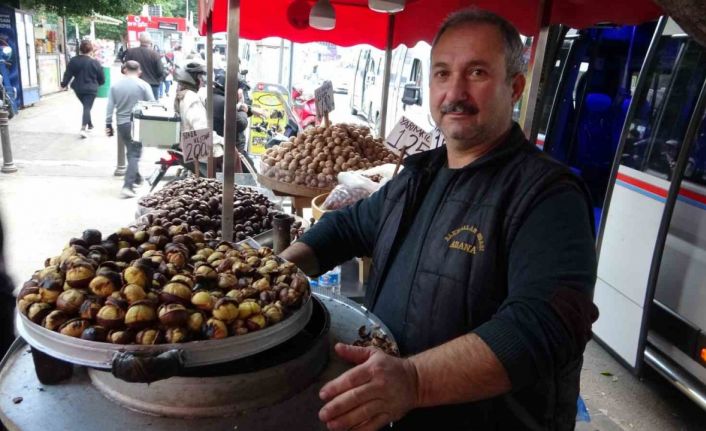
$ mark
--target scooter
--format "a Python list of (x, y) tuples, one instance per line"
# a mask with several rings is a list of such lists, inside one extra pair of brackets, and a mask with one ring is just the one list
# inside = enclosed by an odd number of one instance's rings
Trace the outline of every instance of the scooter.
[[(184, 163), (184, 159), (179, 144), (174, 144), (171, 149), (167, 150), (168, 156), (167, 158), (162, 158), (154, 164), (159, 165), (146, 181), (150, 184), (150, 192), (152, 192), (163, 178), (169, 169), (174, 166), (179, 166), (180, 170), (178, 171), (175, 179), (182, 179), (194, 174), (194, 162)], [(203, 162), (199, 162), (199, 170), (200, 176), (205, 177), (207, 174), (207, 164)]]
[(320, 121), (317, 117), (315, 97), (311, 97), (306, 99), (303, 96), (303, 90), (292, 86), (292, 92), (291, 96), (292, 100), (293, 110), (299, 119), (299, 121), (304, 129), (315, 126), (320, 125)]

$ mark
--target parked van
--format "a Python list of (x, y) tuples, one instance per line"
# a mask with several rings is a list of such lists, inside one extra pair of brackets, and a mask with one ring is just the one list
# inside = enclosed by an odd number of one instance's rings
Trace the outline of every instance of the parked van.
[[(431, 48), (429, 44), (422, 42), (411, 49), (403, 45), (393, 51), (390, 69), (390, 81), (388, 89), (387, 132), (391, 129), (403, 114), (423, 128), (430, 130), (435, 127), (429, 112), (428, 102), (430, 59)], [(384, 52), (373, 48), (366, 48), (360, 50), (352, 88), (350, 102), (351, 113), (365, 119), (377, 130), (380, 125), (381, 108), (384, 74)]]

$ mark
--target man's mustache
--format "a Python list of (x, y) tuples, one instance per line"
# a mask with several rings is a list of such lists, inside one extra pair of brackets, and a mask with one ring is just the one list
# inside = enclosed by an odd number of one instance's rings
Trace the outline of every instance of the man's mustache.
[(450, 113), (464, 114), (468, 114), (473, 115), (478, 113), (478, 108), (469, 102), (463, 101), (458, 101), (456, 102), (452, 102), (441, 106), (441, 113), (444, 115)]

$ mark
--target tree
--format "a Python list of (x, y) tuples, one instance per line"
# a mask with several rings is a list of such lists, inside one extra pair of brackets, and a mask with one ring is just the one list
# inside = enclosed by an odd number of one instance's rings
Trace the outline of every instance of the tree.
[[(169, 17), (185, 17), (186, 9), (186, 0), (162, 0), (156, 4), (162, 4), (163, 15)], [(192, 7), (196, 7), (196, 2), (193, 0), (191, 1)]]
[(139, 13), (142, 7), (143, 0), (122, 0), (118, 1), (114, 0), (22, 0), (22, 7), (33, 9), (42, 9), (56, 13), (61, 16), (89, 16), (95, 13), (108, 16), (123, 17), (130, 14)]

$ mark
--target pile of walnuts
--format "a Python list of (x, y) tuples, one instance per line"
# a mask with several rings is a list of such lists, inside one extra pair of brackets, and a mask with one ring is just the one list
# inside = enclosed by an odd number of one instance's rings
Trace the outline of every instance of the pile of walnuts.
[(327, 128), (322, 127), (312, 128), (267, 151), (263, 158), (263, 174), (279, 181), (315, 188), (331, 188), (336, 185), (336, 175), (341, 172), (366, 169), (386, 163), (395, 163), (398, 157), (385, 148), (381, 139), (372, 137), (369, 127), (345, 124), (337, 124)]

